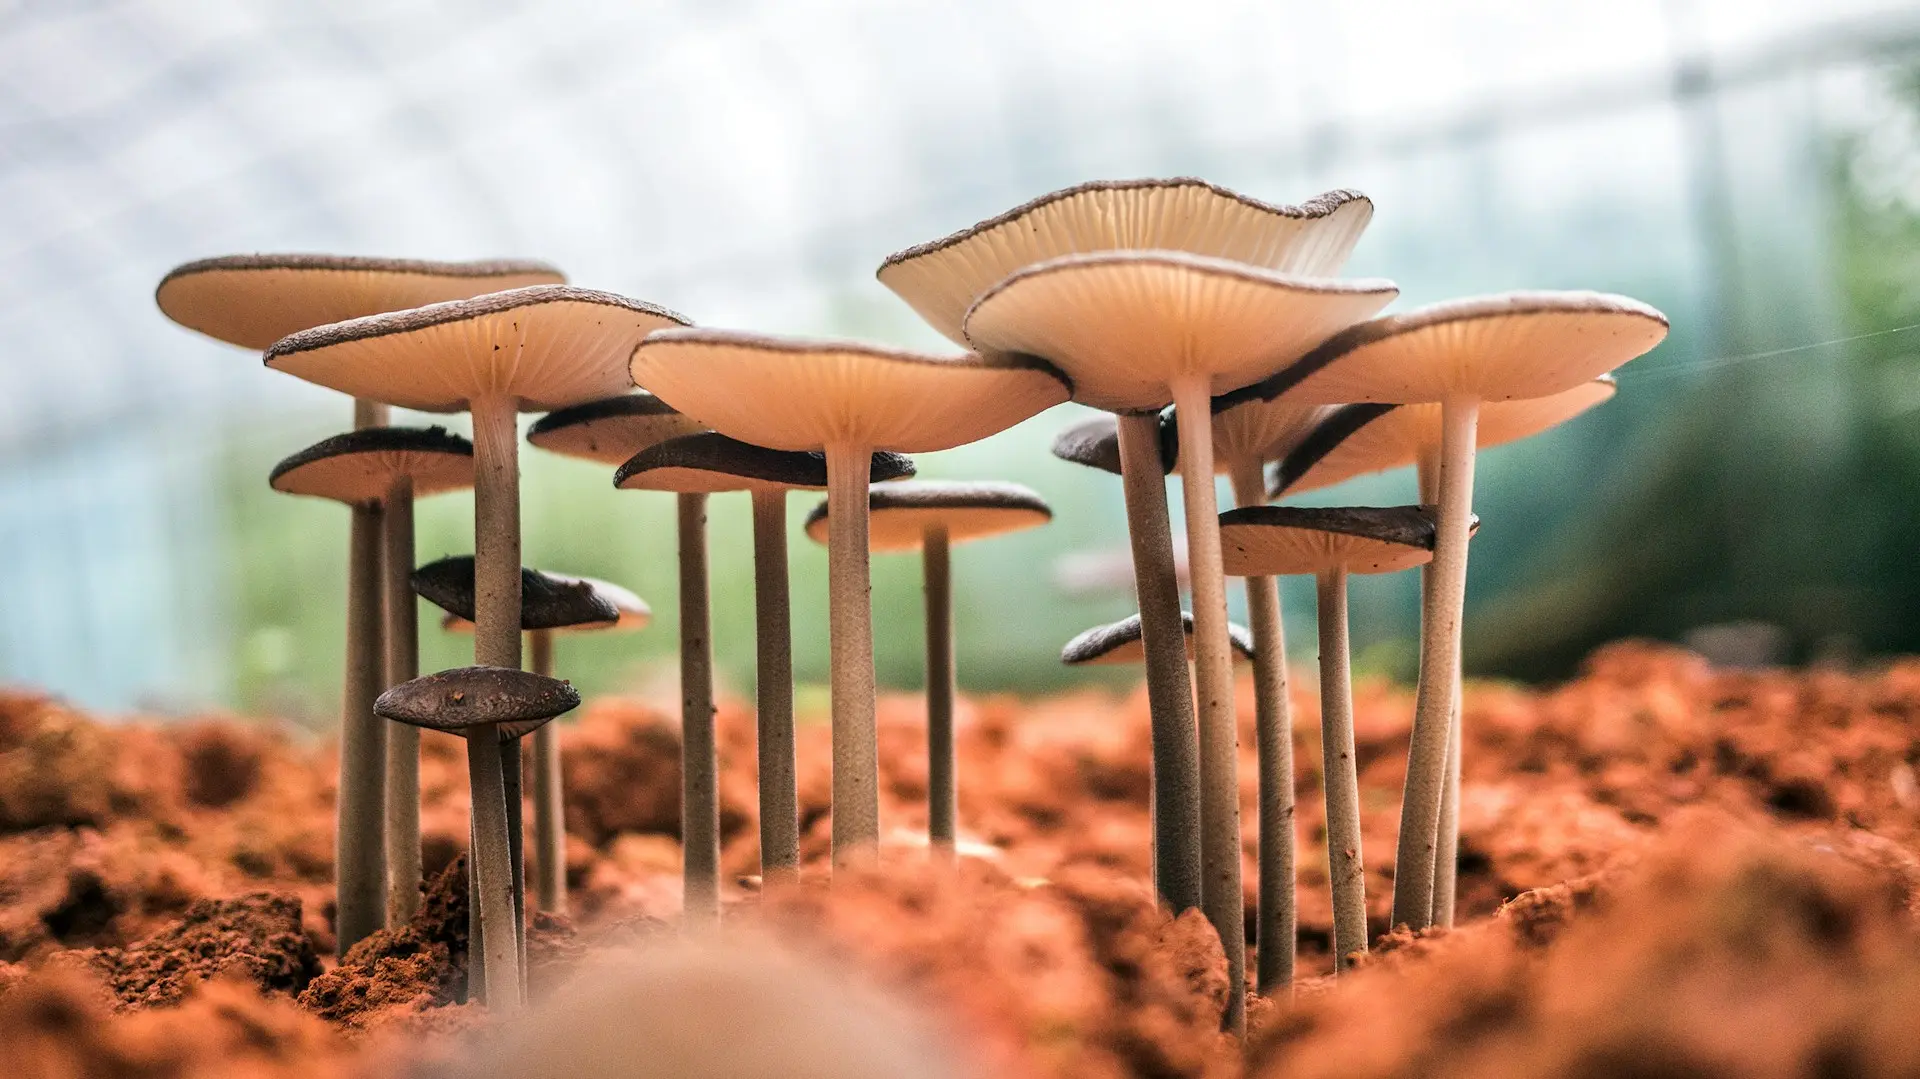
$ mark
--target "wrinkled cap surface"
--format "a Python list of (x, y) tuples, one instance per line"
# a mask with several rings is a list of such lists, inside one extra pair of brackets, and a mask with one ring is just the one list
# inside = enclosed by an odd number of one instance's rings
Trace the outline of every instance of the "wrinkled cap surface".
[(910, 453), (948, 449), (990, 436), (1067, 399), (1070, 389), (1064, 377), (1042, 361), (1005, 357), (933, 356), (860, 343), (779, 338), (745, 332), (684, 329), (655, 333), (633, 352), (631, 372), (635, 382), (683, 412), (730, 437), (775, 449), (817, 452), (836, 445)]
[(175, 268), (162, 279), (154, 295), (159, 308), (173, 321), (219, 340), (259, 351), (290, 334), (325, 324), (532, 285), (565, 283), (565, 275), (546, 263), (528, 260), (449, 262), (310, 254), (247, 254), (196, 260)]
[(578, 693), (568, 682), (516, 669), (488, 666), (468, 666), (421, 677), (389, 689), (378, 697), (373, 710), (381, 717), (413, 726), (461, 735), (480, 727), (496, 726), (501, 738), (518, 738), (582, 703)]
[[(614, 486), (621, 489), (701, 493), (825, 488), (828, 483), (824, 453), (774, 450), (742, 442), (713, 431), (674, 438), (641, 451), (615, 471)], [(869, 483), (887, 482), (914, 475), (913, 461), (904, 455), (882, 451), (872, 454)]]
[[(1116, 622), (1086, 630), (1074, 638), (1062, 649), (1061, 660), (1066, 665), (1118, 665), (1144, 662), (1145, 656), (1140, 616), (1135, 614)], [(1250, 631), (1235, 623), (1229, 623), (1229, 637), (1234, 651), (1240, 659), (1250, 661), (1255, 653)], [(1187, 658), (1191, 662), (1194, 658), (1193, 633), (1193, 619), (1191, 613), (1182, 611), (1182, 622), (1185, 633)]]
[[(1118, 475), (1123, 474), (1118, 443), (1118, 418), (1113, 415), (1096, 415), (1062, 430), (1051, 444), (1051, 453), (1058, 459)], [(1177, 452), (1172, 429), (1164, 423), (1157, 423), (1157, 430), (1163, 474), (1173, 472)]]
[(570, 457), (580, 458), (618, 467), (642, 451), (660, 442), (706, 431), (706, 426), (672, 408), (651, 393), (637, 392), (605, 398), (552, 412), (535, 421), (528, 430), (527, 441), (536, 447)]
[(606, 292), (559, 285), (529, 287), (356, 319), (299, 332), (275, 342), (264, 355), (268, 366), (352, 396), (427, 412), (465, 411), (474, 399), (506, 397), (521, 411), (549, 411), (623, 393), (630, 388), (626, 360), (639, 340), (660, 327), (686, 325), (685, 318), (654, 305)]
[(1220, 515), (1223, 568), (1228, 575), (1265, 577), (1323, 573), (1342, 569), (1359, 575), (1394, 572), (1430, 561), (1435, 540), (1435, 520), (1431, 508), (1420, 506), (1376, 507), (1320, 507), (1260, 506), (1237, 508)]
[[(928, 481), (903, 481), (869, 489), (869, 547), (875, 551), (900, 551), (920, 548), (929, 529), (945, 529), (950, 542), (962, 542), (1043, 525), (1051, 521), (1052, 510), (1039, 494), (1019, 484), (989, 481)], [(824, 500), (809, 513), (805, 525), (806, 535), (818, 542), (828, 542), (829, 506)]]
[(395, 478), (410, 477), (414, 498), (471, 487), (474, 481), (473, 448), (468, 440), (436, 426), (428, 428), (390, 427), (364, 428), (325, 439), (280, 461), (270, 473), (269, 482), (273, 490), (358, 504), (385, 499)]
[(949, 236), (889, 255), (876, 277), (951, 341), (965, 344), (964, 314), (992, 285), (1024, 267), (1066, 255), (1115, 250), (1168, 250), (1218, 258), (1284, 272), (1321, 276), (1337, 275), (1373, 214), (1370, 200), (1356, 192), (1336, 189), (1294, 206), (1268, 204), (1195, 178), (1095, 181), (1053, 192)]
[[(523, 567), (521, 571), (522, 593), (522, 630), (536, 630), (578, 627), (613, 628), (624, 617), (646, 619), (650, 613), (643, 602), (622, 588), (618, 597), (590, 579), (565, 576)], [(470, 623), (474, 616), (474, 560), (472, 556), (453, 556), (434, 561), (415, 570), (410, 579), (416, 594), (448, 612)], [(639, 610), (624, 613), (616, 598)]]
[(1104, 410), (1130, 412), (1162, 407), (1171, 402), (1170, 384), (1179, 379), (1202, 378), (1212, 397), (1258, 381), (1291, 364), (1333, 334), (1377, 312), (1397, 295), (1397, 287), (1385, 280), (1306, 277), (1177, 252), (1127, 251), (1068, 256), (1022, 268), (988, 289), (965, 316), (964, 327), (969, 345), (986, 353), (1039, 357), (1058, 368), (1072, 383), (1074, 401)]

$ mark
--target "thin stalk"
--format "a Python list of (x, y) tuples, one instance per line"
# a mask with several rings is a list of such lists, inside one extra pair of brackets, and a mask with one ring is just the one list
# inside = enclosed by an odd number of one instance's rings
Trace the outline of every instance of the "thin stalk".
[[(1297, 952), (1295, 794), (1291, 717), (1283, 617), (1276, 579), (1269, 577), (1245, 578), (1250, 627), (1255, 651), (1253, 666), (1256, 708), (1256, 747), (1258, 764), (1259, 856), (1259, 899), (1256, 940), (1258, 947), (1257, 985), (1264, 996), (1292, 983)], [(1235, 462), (1230, 472), (1237, 506), (1263, 505), (1266, 487), (1260, 461)]]
[(829, 523), (829, 595), (833, 762), (832, 836), (835, 863), (872, 862), (877, 856), (879, 821), (875, 704), (876, 688), (872, 641), (868, 486), (871, 452), (863, 446), (838, 445), (827, 447)]
[[(1455, 698), (1451, 714), (1446, 785), (1443, 790), (1435, 865), (1433, 905), (1433, 924), (1445, 928), (1453, 925), (1456, 895), (1459, 833), (1458, 807), (1460, 794), (1462, 723), (1460, 685), (1456, 680)], [(1423, 505), (1438, 505), (1439, 456), (1435, 453), (1422, 456), (1417, 465), (1420, 500)], [(1423, 621), (1431, 607), (1429, 566), (1421, 568)]]
[(682, 720), (683, 724), (683, 919), (690, 924), (712, 924), (719, 917), (719, 827), (706, 526), (706, 494), (678, 494)]
[(1346, 570), (1338, 569), (1320, 574), (1317, 579), (1324, 793), (1326, 805), (1328, 867), (1333, 903), (1336, 973), (1351, 966), (1350, 955), (1367, 951), (1369, 939), (1366, 917), (1365, 883), (1352, 701)]
[(798, 834), (790, 604), (786, 526), (786, 492), (780, 489), (765, 489), (752, 492), (754, 550), (757, 658), (757, 742), (760, 809), (760, 838), (763, 885), (769, 887), (798, 878)]
[(474, 856), (469, 866), (482, 868), (470, 893), (477, 899), (479, 924), (494, 929), (471, 946), (483, 956), (478, 977), (486, 1006), (498, 1012), (516, 1011), (521, 1001), (517, 938), (511, 930), (512, 896), (507, 874), (497, 871), (508, 863), (506, 804), (501, 794), (503, 783), (501, 741), (496, 727), (489, 725), (468, 731), (467, 742), (470, 788), (476, 795), (472, 812)]
[(1221, 938), (1228, 960), (1228, 997), (1225, 1027), (1237, 1036), (1245, 1034), (1245, 931), (1234, 687), (1213, 463), (1209, 382), (1193, 376), (1171, 385), (1175, 405), (1183, 421), (1179, 426), (1179, 457), (1185, 508), (1193, 605), (1195, 662), (1201, 774), (1202, 906)]
[(1420, 670), (1396, 857), (1393, 922), (1418, 930), (1432, 924), (1437, 839), (1453, 708), (1458, 683), (1479, 400), (1451, 398), (1442, 405), (1442, 440), (1436, 544), (1430, 570), (1432, 613), (1423, 619)]
[(387, 722), (374, 714), (372, 705), (384, 686), (384, 661), (381, 644), (382, 613), (381, 546), (382, 515), (377, 502), (352, 506), (347, 613), (347, 666), (343, 696), (336, 850), (336, 927), (340, 954), (385, 924), (386, 874), (385, 827), (385, 769)]
[(503, 741), (501, 749), (504, 802), (507, 814), (509, 863), (513, 897), (513, 923), (517, 958), (522, 976), (520, 990), (522, 1004), (526, 999), (526, 917), (524, 835), (524, 768), (521, 738), (510, 738)]
[[(567, 909), (563, 783), (558, 722), (548, 722), (532, 733), (534, 825), (537, 860), (535, 881), (537, 910), (564, 914)], [(554, 638), (551, 630), (536, 630), (529, 634), (531, 669), (537, 674), (552, 678), (554, 670)]]
[(1118, 415), (1118, 441), (1138, 605), (1140, 611), (1152, 740), (1153, 869), (1160, 898), (1175, 913), (1200, 906), (1200, 788), (1199, 755), (1190, 676), (1160, 450), (1158, 419), (1152, 412)]
[(928, 784), (929, 840), (934, 859), (951, 862), (955, 856), (957, 781), (954, 737), (955, 669), (949, 538), (945, 527), (928, 528), (923, 539), (923, 566), (928, 726)]
[[(391, 722), (386, 725), (386, 838), (388, 861), (387, 924), (404, 925), (414, 916), (421, 898), (419, 727)], [(413, 679), (418, 673), (418, 637), (417, 602), (409, 580), (416, 560), (412, 477), (395, 478), (383, 503), (385, 544), (383, 555), (385, 590), (386, 684), (391, 687)]]

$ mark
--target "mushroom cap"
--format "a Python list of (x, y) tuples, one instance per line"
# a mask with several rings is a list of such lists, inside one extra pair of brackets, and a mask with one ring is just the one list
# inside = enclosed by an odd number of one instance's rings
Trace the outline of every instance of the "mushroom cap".
[[(1409, 466), (1440, 452), (1441, 406), (1433, 402), (1405, 405), (1357, 404), (1331, 409), (1320, 423), (1281, 459), (1272, 496), (1318, 490), (1357, 476)], [(1557, 426), (1614, 397), (1617, 388), (1613, 376), (1606, 375), (1547, 397), (1483, 403), (1479, 413), (1476, 442), (1479, 450), (1526, 438)]]
[(1042, 361), (1017, 357), (937, 357), (861, 343), (783, 338), (736, 331), (682, 329), (656, 332), (632, 352), (633, 381), (729, 437), (775, 449), (816, 451), (838, 444), (908, 453), (948, 449), (987, 437), (1068, 399), (1071, 389), (1064, 376)]
[(1330, 191), (1297, 206), (1271, 205), (1194, 178), (1091, 182), (1050, 193), (955, 234), (889, 255), (875, 275), (943, 335), (964, 345), (964, 313), (989, 287), (1021, 268), (1065, 255), (1099, 251), (1156, 249), (1188, 252), (1291, 273), (1326, 276), (1338, 273), (1373, 214), (1368, 198), (1349, 190)]
[(681, 413), (648, 392), (630, 392), (554, 411), (533, 422), (526, 436), (529, 443), (544, 450), (618, 467), (640, 452), (662, 441), (706, 431), (706, 426)]
[(564, 273), (542, 261), (520, 260), (449, 262), (310, 254), (254, 254), (218, 257), (188, 262), (170, 271), (156, 288), (155, 299), (162, 312), (175, 322), (219, 340), (259, 351), (289, 334), (325, 324), (532, 285), (565, 283)]
[[(640, 629), (650, 618), (650, 608), (630, 591), (607, 582), (553, 573), (522, 567), (522, 629), (528, 631), (554, 629)], [(450, 556), (417, 568), (410, 577), (415, 593), (469, 624), (474, 617), (474, 560), (472, 556)], [(446, 628), (463, 630), (467, 627), (442, 623)]]
[[(663, 441), (637, 453), (614, 473), (614, 486), (620, 489), (702, 493), (825, 488), (828, 484), (825, 455), (815, 452), (774, 450), (739, 441), (715, 432), (703, 432)], [(914, 475), (915, 467), (910, 457), (882, 451), (871, 454), (870, 483), (881, 483)]]
[(508, 739), (521, 737), (582, 703), (578, 692), (566, 681), (511, 668), (487, 666), (467, 666), (420, 677), (388, 689), (377, 698), (373, 711), (383, 718), (418, 727), (461, 735), (477, 727), (497, 724), (500, 737)]
[[(921, 548), (928, 528), (944, 528), (951, 543), (979, 539), (1047, 524), (1053, 511), (1039, 494), (1019, 484), (991, 481), (906, 481), (869, 488), (869, 547), (875, 551), (903, 551)], [(815, 542), (828, 542), (829, 506), (824, 500), (808, 514), (803, 528)]]
[(686, 324), (686, 319), (666, 309), (611, 293), (562, 285), (541, 285), (349, 320), (294, 333), (274, 343), (265, 353), (266, 365), (355, 397), (428, 412), (461, 412), (476, 397), (505, 394), (521, 411), (548, 411), (622, 393), (630, 387), (625, 360), (637, 343), (656, 328)]
[(352, 504), (384, 500), (393, 481), (403, 475), (411, 478), (415, 498), (473, 486), (474, 480), (473, 447), (469, 441), (438, 426), (426, 428), (398, 427), (364, 428), (327, 438), (282, 460), (273, 469), (268, 480), (275, 491), (326, 498)]
[(1170, 382), (1183, 377), (1205, 377), (1214, 396), (1259, 380), (1288, 365), (1338, 331), (1374, 314), (1397, 295), (1397, 287), (1385, 280), (1302, 277), (1224, 260), (1168, 251), (1119, 251), (1067, 256), (1022, 268), (988, 289), (968, 312), (964, 324), (969, 343), (982, 351), (1040, 357), (1059, 368), (1072, 381), (1074, 401), (1112, 412), (1160, 408), (1171, 401)]
[[(1117, 439), (1118, 421), (1116, 415), (1106, 414), (1093, 416), (1060, 432), (1053, 441), (1051, 451), (1056, 458), (1118, 475), (1123, 473)], [(1173, 439), (1175, 431), (1162, 422), (1159, 426), (1160, 451), (1164, 473), (1171, 473), (1176, 465), (1177, 445)]]
[(1238, 508), (1220, 515), (1223, 570), (1230, 575), (1263, 577), (1321, 573), (1341, 569), (1357, 574), (1391, 573), (1431, 560), (1437, 527), (1431, 509), (1420, 506), (1374, 507), (1304, 507), (1264, 505)]
[[(1068, 642), (1062, 649), (1061, 662), (1068, 665), (1113, 665), (1144, 662), (1145, 657), (1140, 616), (1135, 614), (1110, 624), (1094, 627), (1081, 633)], [(1251, 660), (1255, 653), (1250, 631), (1236, 623), (1229, 623), (1229, 637), (1234, 650), (1242, 660)], [(1182, 618), (1189, 662), (1193, 659), (1193, 619), (1190, 612), (1182, 611)]]
[(1513, 292), (1444, 302), (1354, 325), (1261, 383), (1258, 394), (1270, 398), (1285, 394), (1305, 403), (1342, 404), (1361, 402), (1408, 404), (1465, 397), (1493, 401), (1546, 397), (1579, 386), (1654, 348), (1667, 334), (1669, 320), (1658, 310), (1625, 296), (1583, 291)]
[[(1329, 406), (1302, 404), (1285, 395), (1271, 400), (1237, 398), (1234, 393), (1213, 398), (1211, 429), (1216, 472), (1225, 473), (1246, 462), (1263, 463), (1282, 457), (1306, 438), (1333, 409)], [(1177, 409), (1168, 412), (1167, 427), (1177, 448)]]

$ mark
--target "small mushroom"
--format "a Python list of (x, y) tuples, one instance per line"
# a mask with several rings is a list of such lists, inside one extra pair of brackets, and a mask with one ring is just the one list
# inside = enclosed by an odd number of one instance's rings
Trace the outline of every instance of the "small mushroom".
[[(1135, 614), (1115, 622), (1091, 628), (1075, 636), (1061, 650), (1061, 663), (1071, 666), (1095, 666), (1139, 663), (1144, 661), (1147, 653), (1143, 643), (1141, 617)], [(1255, 657), (1252, 635), (1245, 627), (1230, 622), (1228, 626), (1232, 651), (1239, 660), (1250, 662)], [(1194, 630), (1195, 620), (1190, 612), (1182, 611), (1180, 616), (1187, 662), (1195, 662)]]
[(1220, 516), (1224, 568), (1229, 575), (1274, 577), (1298, 574), (1316, 575), (1318, 592), (1323, 781), (1326, 803), (1328, 867), (1333, 899), (1336, 972), (1347, 969), (1353, 954), (1366, 952), (1368, 943), (1357, 768), (1354, 743), (1346, 584), (1348, 573), (1389, 573), (1427, 562), (1432, 556), (1434, 525), (1431, 510), (1415, 506), (1384, 508), (1316, 508), (1253, 506), (1232, 510)]
[(966, 356), (943, 358), (848, 342), (808, 341), (729, 331), (673, 330), (654, 334), (633, 352), (631, 370), (635, 383), (732, 438), (776, 449), (825, 453), (833, 522), (829, 542), (829, 608), (833, 727), (833, 848), (836, 861), (874, 858), (880, 836), (868, 536), (867, 490), (872, 451), (930, 452), (975, 442), (1066, 400), (1070, 388), (1059, 372), (1039, 361)]
[(1459, 668), (1478, 418), (1483, 402), (1546, 397), (1578, 387), (1654, 348), (1666, 335), (1669, 322), (1659, 311), (1627, 297), (1588, 292), (1518, 292), (1446, 302), (1371, 320), (1342, 332), (1263, 382), (1259, 394), (1270, 398), (1286, 394), (1303, 403), (1441, 404), (1437, 534), (1428, 595), (1433, 616), (1423, 619), (1420, 670), (1396, 864), (1392, 921), (1419, 930), (1433, 922), (1436, 855)]
[[(995, 482), (905, 481), (869, 489), (870, 549), (881, 551), (921, 550), (923, 564), (928, 732), (928, 776), (929, 842), (936, 857), (952, 861), (956, 836), (957, 788), (954, 731), (955, 680), (950, 545), (1048, 524), (1053, 511), (1037, 493), (1017, 484)], [(805, 532), (817, 542), (826, 543), (831, 525), (829, 505), (823, 501), (807, 516)]]
[[(702, 509), (709, 494), (737, 491), (751, 492), (753, 515), (757, 656), (757, 736), (763, 878), (772, 884), (796, 878), (798, 865), (798, 812), (795, 776), (790, 608), (786, 538), (786, 503), (789, 490), (827, 487), (826, 459), (823, 454), (766, 449), (711, 432), (673, 438), (640, 451), (617, 470), (613, 484), (620, 489), (673, 491)], [(683, 835), (686, 911), (708, 921), (718, 915), (719, 837), (718, 767), (711, 709), (707, 707), (685, 730), (683, 745)], [(682, 573), (682, 632), (707, 641), (707, 578), (703, 562), (697, 574)], [(873, 454), (869, 482), (879, 482), (913, 474), (912, 461), (895, 453)], [(692, 682), (711, 685), (711, 648), (702, 648)]]

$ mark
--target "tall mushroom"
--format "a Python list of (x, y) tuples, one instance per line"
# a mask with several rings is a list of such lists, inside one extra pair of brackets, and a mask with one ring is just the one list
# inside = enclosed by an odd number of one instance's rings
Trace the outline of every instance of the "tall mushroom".
[(872, 451), (930, 452), (965, 444), (998, 432), (1066, 399), (1070, 389), (1062, 375), (1043, 362), (974, 356), (936, 357), (859, 343), (802, 340), (728, 331), (675, 330), (656, 333), (634, 350), (631, 369), (635, 383), (732, 438), (777, 449), (825, 452), (833, 520), (829, 544), (829, 606), (834, 757), (832, 826), (835, 860), (871, 857), (877, 850), (879, 833), (877, 757), (868, 542), (867, 489)]
[[(520, 260), (444, 262), (307, 254), (256, 254), (217, 257), (189, 262), (170, 271), (156, 288), (156, 304), (175, 322), (213, 338), (251, 350), (261, 350), (286, 335), (331, 322), (521, 286), (563, 282), (564, 275), (545, 263)], [(380, 533), (386, 530), (388, 547), (398, 547), (397, 530), (412, 521), (386, 522), (378, 502), (360, 502), (353, 506), (348, 561), (349, 616), (342, 733), (341, 827), (337, 842), (370, 853), (369, 836), (347, 837), (345, 823), (350, 816), (362, 830), (379, 826), (382, 815), (356, 803), (372, 788), (371, 776), (383, 766), (373, 758), (385, 728), (371, 713), (371, 701), (384, 686), (380, 613), (366, 601), (381, 590)], [(339, 953), (381, 922), (382, 909), (366, 907), (368, 865), (348, 866), (337, 896)], [(387, 424), (386, 406), (370, 398), (355, 399), (354, 426), (367, 429)], [(402, 788), (384, 796), (391, 802), (406, 802), (405, 775), (385, 784)], [(407, 879), (406, 865), (397, 879)]]
[[(471, 411), (475, 457), (476, 665), (517, 669), (520, 663), (520, 542), (516, 412), (522, 409), (548, 410), (612, 395), (628, 383), (623, 359), (649, 331), (686, 321), (662, 308), (605, 292), (562, 286), (534, 286), (400, 312), (355, 319), (290, 335), (266, 350), (267, 365), (341, 391), (427, 412)], [(505, 1008), (517, 1005), (519, 981), (500, 745), (495, 738), (468, 738), (470, 780), (474, 785), (475, 871), (480, 899), (475, 919), (486, 941), (487, 999)]]
[[(905, 481), (869, 489), (870, 549), (881, 551), (921, 550), (923, 565), (928, 741), (928, 839), (935, 858), (953, 860), (957, 817), (957, 784), (954, 736), (955, 674), (950, 545), (1047, 524), (1053, 511), (1038, 494), (1018, 484), (998, 482)], [(822, 502), (808, 516), (804, 529), (815, 542), (826, 543), (832, 526), (829, 504)]]
[[(672, 438), (641, 451), (615, 471), (614, 485), (620, 489), (674, 491), (684, 500), (733, 491), (750, 491), (753, 511), (757, 655), (757, 727), (762, 873), (769, 884), (793, 879), (798, 868), (798, 815), (795, 776), (786, 510), (789, 490), (827, 487), (826, 461), (822, 454), (765, 449), (712, 432)], [(719, 814), (716, 747), (710, 710), (703, 721), (686, 728), (683, 744), (683, 827), (685, 910), (707, 922), (718, 915)], [(869, 482), (879, 482), (913, 474), (912, 461), (897, 454), (873, 454)], [(703, 571), (692, 583), (703, 592), (697, 610), (704, 621), (706, 577)], [(683, 623), (689, 614), (683, 582)]]
[(1430, 510), (1415, 506), (1384, 508), (1307, 508), (1259, 506), (1237, 508), (1220, 516), (1224, 569), (1231, 575), (1269, 577), (1311, 573), (1317, 578), (1323, 771), (1329, 877), (1333, 899), (1335, 972), (1346, 970), (1353, 954), (1367, 950), (1368, 940), (1357, 767), (1354, 742), (1346, 585), (1348, 573), (1393, 573), (1431, 559), (1435, 525)]
[(1432, 924), (1436, 855), (1454, 701), (1457, 691), (1477, 424), (1481, 402), (1545, 397), (1573, 389), (1652, 349), (1667, 333), (1667, 318), (1646, 304), (1621, 296), (1588, 292), (1518, 292), (1446, 302), (1376, 319), (1342, 332), (1264, 383), (1261, 393), (1272, 398), (1286, 393), (1305, 403), (1441, 404), (1437, 531), (1429, 594), (1434, 614), (1423, 621), (1419, 678), (1395, 872), (1394, 922), (1419, 929)]
[[(364, 584), (349, 595), (349, 622), (354, 640), (364, 639), (385, 600), (388, 683), (393, 684), (413, 678), (417, 664), (415, 607), (406, 581), (413, 559), (412, 503), (415, 498), (473, 486), (473, 450), (469, 441), (439, 428), (364, 428), (327, 439), (279, 462), (269, 478), (276, 491), (325, 497), (357, 506), (384, 504), (389, 540), (383, 563), (399, 569), (398, 585), (390, 572), (379, 586), (383, 598), (375, 598)], [(391, 730), (381, 725), (386, 757), (385, 780), (371, 762), (371, 747), (348, 754), (343, 737), (339, 877), (343, 891), (352, 890), (354, 899), (341, 912), (364, 911), (365, 889), (384, 886), (387, 924), (405, 924), (418, 906), (421, 881), (417, 729), (403, 725)], [(372, 715), (373, 694), (350, 682), (352, 714)], [(384, 819), (384, 837), (379, 859), (364, 844)], [(348, 933), (356, 920), (342, 914), (342, 933)], [(371, 931), (362, 918), (352, 930), (362, 936)]]
[[(1439, 403), (1403, 405), (1358, 404), (1335, 408), (1279, 464), (1272, 497), (1320, 489), (1356, 476), (1416, 465), (1419, 497), (1424, 504), (1437, 504), (1438, 463), (1442, 433)], [(1617, 386), (1609, 374), (1565, 391), (1542, 398), (1487, 402), (1482, 405), (1476, 432), (1477, 450), (1526, 438), (1563, 423), (1613, 397)], [(1457, 689), (1450, 725), (1447, 773), (1442, 800), (1433, 903), (1433, 923), (1444, 928), (1453, 925), (1459, 834), (1461, 716)], [(1432, 614), (1428, 567), (1422, 566), (1423, 617)]]
[(1223, 260), (1168, 252), (1119, 251), (1059, 258), (1017, 271), (987, 291), (967, 313), (963, 328), (975, 347), (995, 353), (1038, 357), (1059, 366), (1073, 382), (1075, 400), (1110, 411), (1132, 412), (1174, 404), (1186, 421), (1179, 425), (1178, 468), (1182, 476), (1198, 657), (1195, 663), (1201, 768), (1203, 907), (1226, 947), (1229, 966), (1229, 1029), (1244, 1030), (1245, 941), (1237, 769), (1237, 737), (1215, 498), (1211, 398), (1265, 378), (1337, 331), (1376, 312), (1397, 294), (1390, 281), (1299, 277)]

